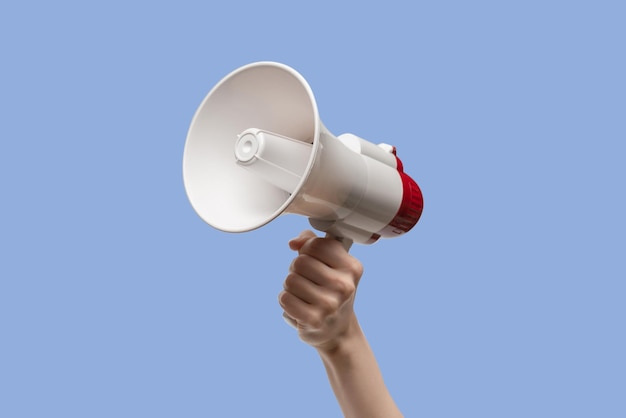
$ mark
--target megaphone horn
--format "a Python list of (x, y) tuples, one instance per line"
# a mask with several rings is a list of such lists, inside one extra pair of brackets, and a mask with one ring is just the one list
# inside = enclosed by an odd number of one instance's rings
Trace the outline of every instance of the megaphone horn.
[(226, 232), (245, 232), (261, 227), (285, 212), (307, 216), (313, 227), (345, 242), (372, 243), (381, 237), (395, 237), (408, 232), (419, 220), (423, 207), (422, 195), (417, 183), (406, 174), (393, 146), (385, 144), (376, 145), (352, 134), (332, 135), (321, 122), (314, 96), (306, 80), (295, 70), (283, 64), (271, 62), (258, 62), (241, 67), (222, 79), (207, 95), (196, 112), (188, 132), (183, 159), (183, 178), (187, 196), (198, 215), (211, 226)]

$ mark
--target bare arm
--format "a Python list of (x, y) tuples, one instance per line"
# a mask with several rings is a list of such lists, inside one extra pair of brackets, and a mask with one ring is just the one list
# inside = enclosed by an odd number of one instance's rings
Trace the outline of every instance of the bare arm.
[(316, 348), (325, 366), (331, 385), (346, 418), (398, 418), (402, 416), (386, 387), (375, 357), (359, 325), (353, 308), (356, 289), (363, 271), (361, 263), (349, 254), (340, 243), (332, 239), (316, 237), (314, 233), (306, 231), (289, 243), (291, 249), (299, 253), (292, 263), (284, 285), (284, 290), (279, 296), (279, 301), (285, 312), (284, 317), (297, 329), (301, 339)]

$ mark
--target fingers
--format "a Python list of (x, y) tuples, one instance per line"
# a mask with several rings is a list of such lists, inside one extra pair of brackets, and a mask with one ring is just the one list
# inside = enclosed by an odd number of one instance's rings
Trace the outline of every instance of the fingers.
[(295, 251), (299, 251), (302, 246), (307, 241), (312, 238), (316, 238), (317, 237), (315, 233), (309, 230), (304, 230), (306, 231), (301, 232), (299, 236), (296, 237), (289, 241), (289, 248)]
[(300, 254), (308, 255), (320, 261), (330, 267), (336, 269), (345, 269), (349, 268), (353, 257), (348, 253), (340, 242), (332, 238), (316, 238), (314, 239), (310, 239), (303, 244), (299, 251)]
[(324, 285), (320, 285), (309, 279), (295, 272), (290, 272), (287, 276), (284, 282), (284, 290), (307, 304), (320, 307), (324, 311), (332, 311), (349, 299), (353, 296), (356, 290), (356, 286), (349, 277), (342, 277), (339, 275), (332, 277)]
[(295, 260), (284, 282), (284, 289), (279, 296), (279, 303), (288, 316), (303, 325), (315, 328), (322, 326), (329, 319), (335, 317), (344, 305), (353, 301), (356, 290), (356, 284), (352, 275), (332, 269), (319, 261), (307, 255), (299, 255)]
[(285, 313), (283, 316), (291, 319), (290, 324), (303, 325), (303, 326), (316, 329), (321, 327), (329, 320), (337, 315), (344, 303), (332, 293), (327, 293), (321, 292), (314, 295), (307, 296), (307, 298), (312, 297), (313, 303), (307, 302), (288, 290), (285, 290), (279, 294), (279, 302)]
[(300, 254), (294, 258), (289, 268), (289, 273), (294, 273), (309, 280), (314, 283), (320, 286), (326, 286), (330, 284), (338, 273), (327, 265), (318, 259), (306, 254)]
[(295, 323), (296, 328), (298, 324), (309, 326), (319, 326), (319, 323), (321, 316), (315, 306), (305, 302), (301, 299), (292, 294), (287, 291), (282, 291), (279, 295), (279, 303), (284, 311), (284, 317), (290, 318), (293, 322), (289, 322), (291, 324)]
[(279, 303), (284, 311), (284, 317), (287, 322), (298, 329), (302, 337), (304, 329), (325, 335), (334, 335), (339, 328), (336, 324), (347, 322), (341, 319), (348, 318), (351, 313), (357, 286), (363, 271), (361, 263), (349, 254), (340, 242), (332, 238), (320, 238), (310, 231), (305, 231), (289, 242), (290, 248), (299, 252), (290, 266), (288, 274), (284, 282), (284, 290), (278, 295)]
[(360, 278), (363, 272), (361, 263), (349, 254), (342, 243), (333, 238), (324, 238), (318, 237), (311, 231), (303, 231), (299, 236), (289, 241), (289, 245), (292, 250), (297, 251), (301, 254), (306, 254), (318, 260), (332, 268), (337, 269), (350, 271), (356, 277)]
[[(296, 238), (290, 241), (290, 246), (298, 249), (299, 254), (291, 263), (289, 271), (309, 280), (319, 286), (327, 287), (343, 295), (355, 292), (354, 288), (358, 283), (363, 273), (363, 267), (361, 263), (344, 249), (341, 243), (331, 238), (320, 238), (310, 231), (305, 231)], [(288, 277), (287, 281), (293, 279)]]

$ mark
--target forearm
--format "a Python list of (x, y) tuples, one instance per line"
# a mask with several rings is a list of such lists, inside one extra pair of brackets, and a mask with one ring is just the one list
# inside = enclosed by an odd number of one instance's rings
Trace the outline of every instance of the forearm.
[(374, 355), (361, 329), (355, 316), (353, 316), (350, 327), (335, 347), (318, 350), (327, 372), (331, 385), (346, 418), (400, 418), (404, 416), (397, 407), (385, 385), (382, 375)]

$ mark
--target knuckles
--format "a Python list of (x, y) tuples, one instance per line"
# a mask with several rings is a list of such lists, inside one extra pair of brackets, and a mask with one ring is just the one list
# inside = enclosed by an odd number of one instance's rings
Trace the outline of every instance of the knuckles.
[(344, 277), (343, 278), (339, 278), (333, 282), (333, 287), (335, 291), (339, 295), (341, 300), (344, 301), (348, 299), (353, 296), (356, 291), (356, 284), (350, 278)]
[(288, 299), (289, 298), (288, 293), (288, 292), (284, 290), (280, 292), (278, 296), (278, 301), (281, 307), (285, 308), (288, 302), (287, 298)]
[(316, 261), (310, 256), (306, 254), (300, 254), (295, 257), (291, 264), (290, 270), (294, 272), (302, 272), (309, 268), (311, 264)]
[(293, 290), (297, 286), (297, 282), (302, 279), (294, 272), (289, 272), (286, 277), (284, 281), (284, 289), (289, 292)]
[(324, 320), (324, 316), (319, 312), (313, 312), (309, 317), (307, 324), (314, 329), (321, 329), (325, 322)]
[(364, 272), (364, 268), (361, 262), (357, 259), (351, 256), (350, 256), (349, 260), (347, 263), (347, 267), (348, 271), (352, 274), (357, 283), (360, 279)]
[(334, 297), (330, 296), (327, 296), (317, 301), (316, 305), (319, 311), (321, 317), (325, 317), (334, 313), (338, 310), (341, 305), (343, 301), (341, 301)]

